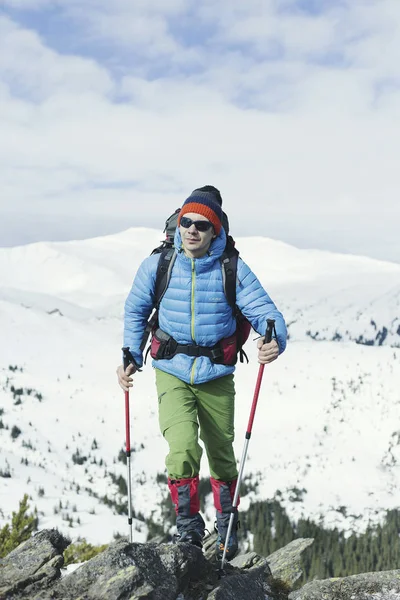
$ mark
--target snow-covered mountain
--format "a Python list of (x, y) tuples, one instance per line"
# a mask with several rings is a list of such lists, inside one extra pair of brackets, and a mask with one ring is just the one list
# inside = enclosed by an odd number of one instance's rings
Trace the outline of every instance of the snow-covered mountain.
[[(362, 529), (369, 518), (377, 518), (386, 509), (399, 506), (397, 483), (400, 473), (400, 265), (370, 259), (312, 250), (300, 250), (269, 238), (239, 238), (236, 245), (284, 314), (289, 325), (290, 338), (287, 351), (265, 373), (245, 471), (259, 480), (258, 490), (241, 501), (244, 509), (253, 497), (270, 498), (277, 494), (293, 518), (304, 515), (323, 519), (326, 524)], [(78, 533), (93, 542), (108, 542), (114, 533), (127, 533), (127, 516), (118, 514), (127, 505), (123, 490), (126, 471), (121, 452), (124, 447), (124, 396), (116, 382), (115, 370), (121, 356), (123, 304), (138, 265), (160, 241), (160, 232), (139, 228), (107, 237), (63, 243), (41, 243), (0, 250), (0, 525), (7, 519), (26, 491), (39, 511), (41, 527), (56, 526), (73, 537)], [(131, 396), (133, 459), (133, 488), (136, 540), (143, 541), (147, 532), (142, 518), (160, 515), (159, 502), (168, 493), (162, 477), (166, 445), (158, 430), (157, 403), (151, 366), (136, 376)], [(240, 457), (258, 368), (255, 343), (247, 342), (250, 364), (237, 366), (236, 450)], [(208, 476), (207, 463), (204, 457), (201, 475)], [(206, 516), (211, 520), (213, 511), (209, 505)]]

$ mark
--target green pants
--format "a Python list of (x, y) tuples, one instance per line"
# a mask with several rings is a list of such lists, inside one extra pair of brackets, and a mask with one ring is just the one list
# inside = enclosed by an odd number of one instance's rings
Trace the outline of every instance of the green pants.
[(159, 405), (159, 421), (161, 431), (169, 446), (169, 451), (165, 462), (169, 478), (176, 479), (194, 477), (199, 474), (202, 449), (198, 442), (200, 427), (200, 438), (205, 444), (211, 476), (221, 481), (231, 481), (237, 477), (237, 468), (232, 444), (234, 437), (234, 405), (235, 391), (233, 375), (228, 375), (202, 384), (194, 385), (187, 384), (176, 377), (156, 369), (156, 382)]

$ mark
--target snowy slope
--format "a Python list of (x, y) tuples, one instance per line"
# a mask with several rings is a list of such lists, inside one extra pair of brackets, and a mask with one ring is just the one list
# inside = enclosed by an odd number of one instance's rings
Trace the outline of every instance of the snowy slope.
[[(384, 509), (398, 506), (397, 484), (400, 460), (400, 334), (400, 265), (364, 258), (297, 249), (277, 241), (261, 238), (243, 238), (236, 241), (244, 259), (250, 264), (289, 322), (290, 340), (286, 353), (274, 364), (266, 369), (245, 473), (258, 473), (258, 497), (271, 498), (278, 490), (291, 515), (323, 516), (325, 523), (362, 529), (370, 517), (378, 517)], [(114, 534), (127, 532), (127, 517), (100, 501), (104, 496), (122, 507), (127, 499), (119, 494), (115, 478), (126, 475), (126, 467), (117, 457), (124, 444), (124, 396), (116, 384), (115, 369), (120, 358), (123, 304), (138, 264), (160, 240), (159, 231), (131, 229), (115, 236), (63, 243), (45, 243), (0, 250), (0, 413), (0, 526), (27, 490), (40, 513), (40, 526), (57, 526), (73, 537), (78, 532), (93, 542), (107, 542)], [(151, 366), (135, 377), (135, 386), (131, 394), (132, 416), (134, 510), (146, 517), (159, 514), (158, 502), (166, 493), (165, 484), (156, 482), (157, 473), (163, 473), (166, 445), (158, 432), (157, 406)], [(240, 457), (257, 370), (255, 344), (248, 343), (251, 363), (237, 368), (236, 450)], [(145, 540), (146, 527), (138, 519), (134, 539)], [(293, 488), (304, 489), (301, 502), (291, 502)], [(13, 439), (11, 431), (16, 425), (22, 432)], [(208, 475), (205, 458), (201, 475)], [(241, 503), (245, 508), (251, 495)]]

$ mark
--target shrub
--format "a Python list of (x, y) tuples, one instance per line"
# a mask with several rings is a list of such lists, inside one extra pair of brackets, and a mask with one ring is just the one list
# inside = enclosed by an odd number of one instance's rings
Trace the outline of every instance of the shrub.
[(75, 543), (70, 545), (64, 552), (64, 566), (71, 564), (85, 562), (96, 556), (105, 550), (108, 546), (107, 544), (103, 545), (94, 546), (86, 541), (86, 539), (80, 539)]
[(118, 456), (118, 461), (119, 461), (126, 465), (127, 464), (127, 460), (126, 453), (124, 449), (120, 449)]
[(112, 482), (116, 485), (117, 485), (119, 493), (126, 496), (128, 493), (127, 483), (125, 479), (122, 475), (117, 476), (111, 472), (110, 475)]
[(168, 482), (168, 477), (166, 473), (164, 472), (160, 473), (159, 471), (156, 476), (156, 482), (158, 483), (167, 484)]
[(21, 434), (21, 431), (18, 426), (14, 425), (12, 428), (11, 432), (11, 436), (14, 440), (15, 439)]
[(72, 456), (72, 460), (74, 464), (82, 465), (87, 461), (87, 457), (80, 454), (80, 452), (78, 448), (75, 453)]

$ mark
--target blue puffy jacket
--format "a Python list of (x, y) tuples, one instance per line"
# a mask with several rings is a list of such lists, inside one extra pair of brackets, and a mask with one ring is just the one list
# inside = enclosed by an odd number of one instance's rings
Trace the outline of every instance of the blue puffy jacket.
[[(197, 344), (203, 346), (212, 346), (222, 339), (228, 337), (234, 333), (236, 325), (232, 310), (225, 297), (220, 259), (226, 245), (226, 236), (223, 227), (219, 236), (213, 241), (207, 254), (201, 258), (191, 259), (183, 252), (179, 228), (176, 228), (174, 244), (177, 252), (168, 287), (159, 307), (159, 327), (182, 344)], [(155, 254), (145, 259), (139, 267), (125, 305), (124, 336), (124, 346), (129, 348), (137, 364), (142, 366), (143, 358), (140, 347), (146, 324), (155, 304), (154, 294), (157, 266), (160, 254)], [(256, 331), (261, 335), (265, 334), (268, 319), (274, 319), (280, 354), (285, 350), (287, 333), (283, 317), (248, 266), (238, 257), (236, 300), (237, 305)], [(201, 356), (196, 358), (183, 354), (177, 354), (173, 358), (153, 361), (153, 366), (191, 384), (199, 384), (232, 373), (236, 367), (212, 363), (208, 357)]]

